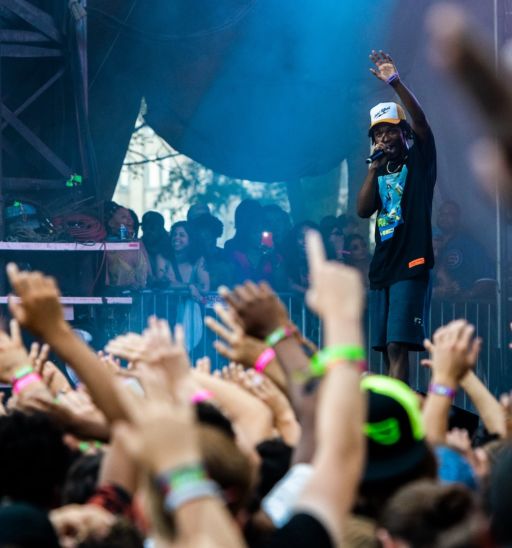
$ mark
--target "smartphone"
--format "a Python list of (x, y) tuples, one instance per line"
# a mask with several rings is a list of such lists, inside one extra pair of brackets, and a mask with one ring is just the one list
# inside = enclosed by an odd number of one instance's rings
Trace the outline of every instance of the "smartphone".
[(273, 249), (274, 247), (273, 236), (272, 232), (264, 231), (263, 230), (261, 237), (261, 246), (262, 246), (269, 249)]

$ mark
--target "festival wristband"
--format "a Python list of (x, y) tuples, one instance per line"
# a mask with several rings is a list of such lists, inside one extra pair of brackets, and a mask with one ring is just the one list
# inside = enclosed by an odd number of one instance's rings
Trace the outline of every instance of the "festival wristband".
[(290, 326), (284, 326), (276, 329), (269, 335), (265, 338), (265, 342), (269, 347), (273, 347), (280, 342), (285, 339), (290, 337), (295, 334), (297, 328)]
[(456, 390), (444, 385), (435, 383), (431, 383), (429, 386), (429, 393), (436, 395), (441, 396), (447, 397), (451, 399), (454, 399), (456, 395)]
[(18, 380), (34, 372), (33, 366), (29, 365), (25, 365), (16, 370), (13, 376), (12, 383), (13, 384)]
[(195, 483), (185, 485), (175, 490), (168, 492), (165, 496), (164, 503), (164, 507), (168, 512), (172, 513), (182, 506), (190, 502), (200, 499), (220, 496), (220, 491), (217, 485), (213, 480), (204, 479)]
[(205, 389), (199, 389), (192, 395), (190, 400), (192, 404), (198, 404), (204, 402), (208, 400), (213, 399), (213, 393)]
[(15, 394), (19, 394), (23, 389), (36, 382), (41, 382), (42, 380), (41, 376), (33, 372), (20, 378), (15, 380), (13, 384), (12, 389)]
[(201, 463), (197, 463), (177, 468), (175, 468), (157, 475), (156, 478), (156, 482), (161, 492), (166, 495), (170, 492), (178, 490), (190, 485), (193, 485), (208, 479), (205, 469)]
[(263, 373), (271, 361), (275, 359), (276, 355), (275, 351), (272, 347), (267, 348), (259, 355), (254, 364), (254, 370), (259, 373)]
[(395, 72), (395, 73), (391, 75), (391, 76), (386, 79), (386, 84), (390, 85), (399, 79), (399, 74)]
[(356, 345), (334, 345), (326, 347), (312, 356), (310, 363), (310, 371), (313, 376), (318, 377), (323, 376), (334, 362), (346, 361), (349, 362), (356, 363), (361, 367), (364, 363), (364, 367), (366, 370), (366, 357), (364, 349), (360, 346)]

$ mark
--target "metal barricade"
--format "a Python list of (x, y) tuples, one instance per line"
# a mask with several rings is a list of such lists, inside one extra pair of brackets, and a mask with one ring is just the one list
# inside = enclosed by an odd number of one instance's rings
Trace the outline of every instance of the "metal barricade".
[[(479, 301), (448, 302), (434, 300), (431, 307), (428, 332), (429, 336), (439, 327), (454, 319), (463, 318), (475, 325), (477, 336), (482, 338), (483, 343), (476, 370), (479, 377), (495, 395), (504, 389), (499, 368), (492, 365), (499, 363), (497, 342), (496, 307), (494, 303)], [(147, 324), (147, 319), (152, 315), (166, 319), (173, 325), (177, 322), (180, 307), (192, 300), (185, 292), (170, 291), (145, 291), (133, 294), (134, 304), (126, 317), (124, 330), (141, 332)], [(210, 357), (214, 368), (219, 368), (226, 364), (226, 360), (217, 354), (212, 347), (217, 336), (205, 327), (204, 320), (205, 315), (217, 316), (213, 307), (216, 302), (223, 302), (215, 292), (205, 295), (205, 301), (197, 306), (201, 314), (201, 321), (189, 323), (190, 339), (197, 342), (188, 348), (192, 361), (206, 355)], [(304, 336), (318, 346), (322, 346), (322, 322), (307, 308), (301, 295), (294, 293), (280, 293), (280, 297), (284, 303), (292, 320), (298, 327)], [(419, 391), (426, 392), (431, 374), (421, 364), (421, 359), (427, 356), (423, 353), (411, 353), (410, 385)], [(370, 371), (377, 373), (385, 373), (385, 366), (381, 354), (372, 350), (369, 345), (370, 334), (370, 324), (366, 313), (365, 318), (367, 349)], [(455, 401), (458, 406), (469, 409), (470, 405), (464, 393), (460, 394)], [(194, 332), (200, 329), (200, 333)]]

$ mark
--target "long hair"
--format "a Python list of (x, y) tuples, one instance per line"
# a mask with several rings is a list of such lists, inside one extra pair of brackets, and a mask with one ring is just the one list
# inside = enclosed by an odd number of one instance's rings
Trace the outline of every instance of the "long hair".
[(188, 236), (189, 244), (185, 252), (185, 256), (188, 261), (193, 264), (200, 258), (201, 254), (195, 231), (191, 230), (190, 223), (186, 221), (178, 221), (172, 225), (170, 232), (170, 242), (168, 252), (164, 254), (164, 257), (170, 260), (177, 260), (172, 245), (172, 241), (175, 231), (180, 227), (184, 229)]

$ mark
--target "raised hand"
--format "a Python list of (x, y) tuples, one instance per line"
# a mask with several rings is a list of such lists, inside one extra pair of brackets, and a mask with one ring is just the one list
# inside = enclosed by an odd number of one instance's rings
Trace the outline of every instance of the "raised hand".
[(143, 362), (151, 366), (161, 367), (166, 373), (169, 380), (173, 383), (185, 376), (188, 375), (191, 365), (185, 346), (185, 337), (183, 329), (181, 325), (176, 325), (174, 332), (174, 337), (167, 321), (158, 319), (155, 317), (150, 317), (148, 323), (148, 328), (143, 332), (144, 345)]
[(31, 346), (29, 356), (29, 360), (33, 367), (39, 373), (43, 365), (48, 359), (50, 348), (48, 344), (41, 345), (37, 342), (33, 342)]
[(289, 323), (288, 313), (284, 305), (266, 282), (262, 282), (258, 284), (251, 282), (246, 282), (245, 284), (236, 286), (234, 290), (230, 292), (226, 287), (220, 287), (219, 292), (236, 313), (245, 332), (249, 335), (262, 340), (276, 329)]
[(96, 505), (88, 504), (81, 505), (77, 504), (71, 504), (51, 511), (49, 515), (50, 520), (58, 536), (62, 546), (76, 546), (88, 538), (92, 537), (96, 539), (100, 539), (106, 537), (115, 523), (116, 519), (115, 515), (101, 507)]
[(205, 318), (205, 324), (222, 339), (226, 342), (215, 340), (213, 344), (217, 352), (231, 361), (239, 363), (247, 367), (252, 367), (259, 356), (265, 350), (266, 345), (260, 340), (246, 334), (238, 322), (234, 319), (233, 315), (230, 311), (225, 309), (220, 305), (216, 305), (215, 310), (222, 323), (209, 316)]
[(118, 392), (129, 419), (129, 423), (118, 424), (115, 431), (124, 448), (135, 461), (148, 470), (156, 474), (172, 468), (199, 462), (201, 458), (193, 409), (187, 398), (173, 399), (166, 390), (164, 373), (157, 369), (148, 369), (145, 375), (146, 398), (139, 397), (118, 383)]
[(500, 403), (505, 421), (505, 435), (509, 440), (512, 436), (512, 393), (503, 393), (500, 397), (499, 401)]
[(379, 51), (372, 50), (372, 51), (369, 57), (374, 64), (376, 68), (369, 68), (370, 72), (376, 76), (380, 80), (388, 84), (391, 78), (398, 79), (398, 71), (396, 66), (391, 57), (386, 53), (381, 50)]
[(13, 316), (18, 322), (23, 327), (47, 340), (52, 333), (59, 327), (66, 324), (59, 299), (60, 293), (54, 279), (39, 272), (28, 272), (20, 271), (14, 263), (9, 263), (6, 269), (10, 284), (20, 299), (19, 301), (9, 298), (9, 308)]
[(475, 328), (464, 320), (456, 320), (440, 328), (434, 333), (433, 342), (426, 339), (423, 344), (431, 356), (430, 365), (433, 372), (433, 379), (442, 384), (453, 385), (457, 386), (466, 373), (476, 366), (481, 345), (481, 339), (473, 338)]
[(26, 350), (23, 344), (20, 331), (19, 326), (16, 320), (11, 320), (10, 325), (11, 336), (0, 330), (0, 381), (7, 383), (11, 382), (15, 372), (19, 368), (29, 364), (29, 358)]
[[(132, 332), (122, 335), (120, 335), (108, 342), (105, 348), (106, 352), (119, 358), (124, 359), (135, 364), (143, 360), (145, 346), (143, 336)], [(106, 362), (103, 352), (99, 357), (112, 369), (113, 364)]]

